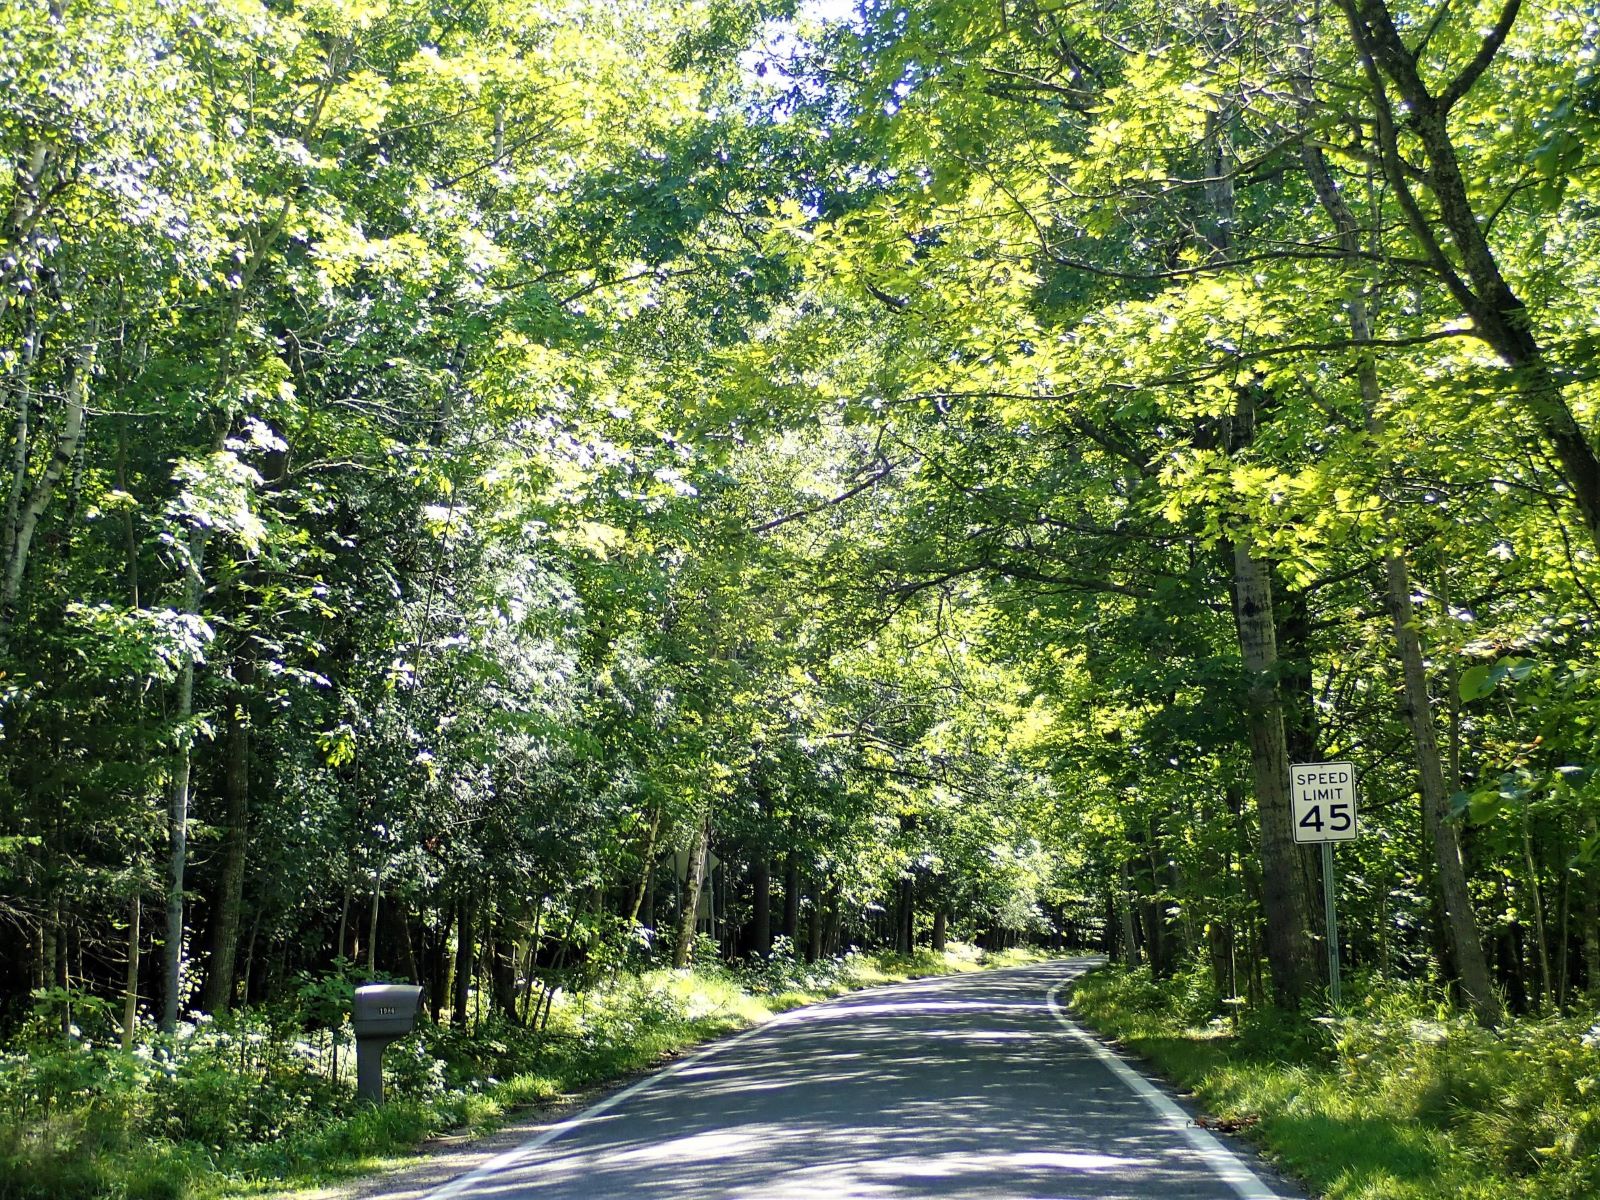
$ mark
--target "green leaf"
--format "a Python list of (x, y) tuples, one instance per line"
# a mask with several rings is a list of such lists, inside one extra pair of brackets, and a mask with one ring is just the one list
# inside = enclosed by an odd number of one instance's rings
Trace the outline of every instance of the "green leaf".
[(1471, 821), (1475, 824), (1484, 824), (1498, 815), (1504, 805), (1506, 797), (1503, 792), (1496, 790), (1484, 790), (1473, 793), (1469, 798), (1468, 809)]
[(1461, 674), (1458, 684), (1459, 695), (1463, 702), (1470, 702), (1485, 697), (1494, 690), (1495, 682), (1490, 679), (1490, 667), (1486, 665), (1476, 665)]
[(1531, 675), (1536, 665), (1535, 661), (1530, 659), (1508, 659), (1501, 660), (1508, 666), (1507, 676), (1514, 682), (1520, 682)]

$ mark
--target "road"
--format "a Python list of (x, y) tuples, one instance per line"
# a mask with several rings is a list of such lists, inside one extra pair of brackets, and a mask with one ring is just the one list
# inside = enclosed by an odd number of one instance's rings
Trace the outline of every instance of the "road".
[(1194, 1127), (1172, 1101), (1068, 1021), (1058, 1001), (1059, 989), (1094, 960), (1071, 961), (924, 981), (861, 993), (794, 1013), (713, 1046), (607, 1098), (431, 1193), (430, 1200), (902, 1200), (955, 1197), (989, 1200), (1256, 1200), (1292, 1194), (1280, 1183), (1271, 1186), (1209, 1133)]

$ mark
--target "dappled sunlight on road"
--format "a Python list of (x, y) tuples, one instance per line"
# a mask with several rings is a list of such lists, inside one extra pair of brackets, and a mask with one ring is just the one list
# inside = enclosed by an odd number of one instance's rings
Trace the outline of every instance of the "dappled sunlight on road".
[(736, 1045), (727, 1047), (573, 1128), (558, 1140), (500, 1165), (461, 1195), (478, 1200), (909, 1200), (914, 1197), (969, 1197), (987, 1200), (1221, 1200), (1231, 1193), (1179, 1134), (1151, 1118), (1151, 1111), (1055, 1021), (1046, 1006), (1046, 990), (1070, 970), (1060, 963), (1022, 970), (926, 981), (790, 1014)]

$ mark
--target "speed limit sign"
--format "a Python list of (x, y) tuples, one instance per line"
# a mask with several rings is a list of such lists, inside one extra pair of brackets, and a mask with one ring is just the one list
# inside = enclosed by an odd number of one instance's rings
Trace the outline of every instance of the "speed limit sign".
[(1291, 767), (1291, 790), (1295, 842), (1300, 843), (1316, 843), (1354, 840), (1357, 835), (1357, 807), (1354, 765), (1347, 762), (1295, 764)]

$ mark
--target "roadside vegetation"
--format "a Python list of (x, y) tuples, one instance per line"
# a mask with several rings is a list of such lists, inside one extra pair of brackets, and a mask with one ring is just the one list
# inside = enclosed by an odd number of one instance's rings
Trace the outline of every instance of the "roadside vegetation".
[(744, 971), (709, 965), (685, 970), (625, 970), (583, 994), (557, 996), (547, 1026), (537, 1030), (480, 1011), (464, 1031), (428, 1022), (385, 1052), (387, 1103), (379, 1109), (355, 1099), (353, 1045), (345, 1014), (351, 985), (339, 978), (305, 984), (293, 1002), (182, 1024), (175, 1036), (154, 1036), (127, 1052), (119, 1048), (111, 1015), (92, 1009), (79, 1011), (83, 1027), (65, 1044), (47, 1004), (0, 1063), (0, 1200), (73, 1200), (80, 1197), (157, 1200), (271, 1193), (319, 1184), (375, 1169), (437, 1134), (482, 1134), (529, 1110), (658, 1065), (681, 1050), (804, 1004), (883, 983), (1032, 961), (1026, 950), (987, 955), (963, 944), (943, 954), (854, 954), (812, 963), (781, 956)]
[(1320, 1017), (1224, 1004), (1203, 971), (1157, 981), (1147, 968), (1107, 968), (1084, 977), (1073, 990), (1072, 1009), (1087, 1025), (1115, 1039), (1195, 1097), (1206, 1117), (1257, 1142), (1291, 1175), (1328, 1200), (1590, 1200), (1600, 1194), (1600, 1025), (1595, 1014), (1516, 1018), (1491, 1033), (1423, 984), (1364, 979), (1338, 1016)]
[[(494, 1029), (495, 1058), (558, 1090), (590, 1027), (699, 1028), (650, 989), (598, 999), (640, 971), (976, 945), (1095, 945), (1165, 981), (1199, 963), (1243, 1032), (1321, 1002), (1330, 936), (1355, 976), (1424, 981), (1446, 1000), (1441, 1024), (1382, 1023), (1373, 1062), (1535, 1065), (1567, 1053), (1547, 1015), (1600, 1006), (1600, 46), (1592, 0), (857, 0), (0, 0), (0, 1038), (23, 1161), (90, 1182), (102, 1163), (268, 1161), (393, 1121), (431, 1130), (515, 1090), (471, 1048)], [(392, 1114), (339, 1117), (329, 1015), (357, 977), (422, 985), (431, 1047)], [(1295, 812), (1292, 764), (1350, 762), (1360, 811)], [(1283, 1066), (1261, 1052), (1262, 1079), (1321, 1079), (1344, 1059), (1305, 1059), (1296, 1022)], [(1546, 1119), (1482, 1106), (1479, 1154)], [(1347, 830), (1331, 881), (1300, 834)], [(1576, 1155), (1555, 1132), (1531, 1147), (1545, 1181)], [(1470, 1096), (1405, 1132), (1443, 1138)], [(1341, 929), (1324, 928), (1323, 883), (1336, 886)], [(593, 1044), (654, 1051), (618, 1031)]]

